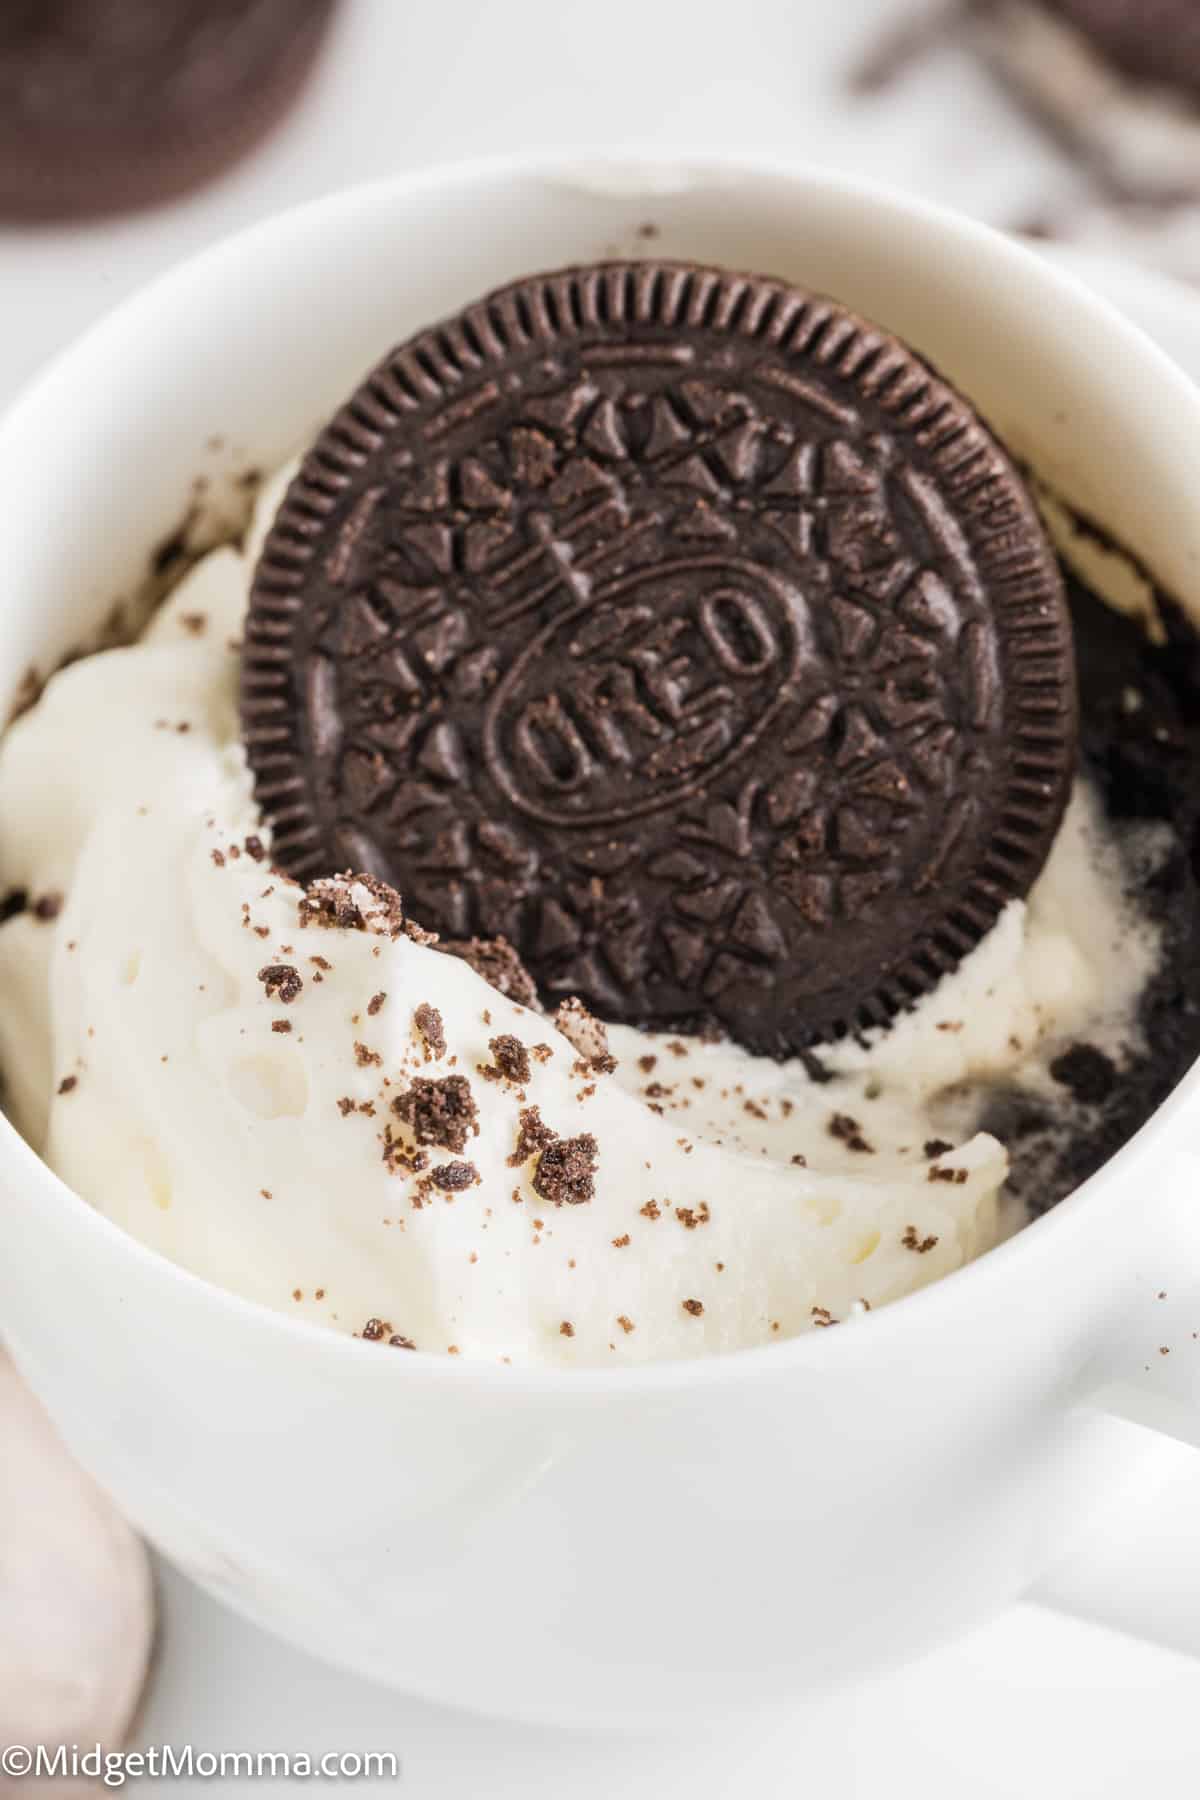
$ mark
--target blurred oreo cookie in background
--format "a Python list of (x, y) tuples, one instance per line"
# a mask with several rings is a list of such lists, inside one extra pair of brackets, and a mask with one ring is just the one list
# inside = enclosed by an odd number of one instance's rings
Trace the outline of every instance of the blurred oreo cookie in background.
[(339, 0), (4, 0), (0, 7), (0, 222), (52, 223), (130, 212), (184, 196), (223, 173), (259, 143), (285, 117), (305, 86), (326, 41)]
[(891, 88), (950, 45), (973, 51), (1009, 91), (1033, 123), (1080, 167), (1087, 191), (1110, 207), (1149, 214), (1200, 203), (1200, 0), (910, 0), (851, 72), (850, 87), (862, 96)]

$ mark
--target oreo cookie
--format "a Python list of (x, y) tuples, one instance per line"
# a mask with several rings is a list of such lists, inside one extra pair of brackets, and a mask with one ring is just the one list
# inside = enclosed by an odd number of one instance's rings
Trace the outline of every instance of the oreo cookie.
[(243, 656), (242, 708), (246, 747), (279, 862), (300, 877), (359, 867), (400, 887), (415, 918), (453, 939), (502, 936), (520, 953), (546, 1002), (577, 994), (602, 1018), (661, 1029), (720, 1032), (777, 1057), (890, 1020), (955, 966), (1040, 870), (1066, 803), (1077, 737), (1073, 649), (1058, 567), (1019, 474), (968, 405), (903, 344), (830, 302), (771, 279), (651, 261), (566, 270), (505, 288), (388, 355), (320, 436), (283, 502), (255, 574)]
[(1200, 97), (1200, 10), (1193, 0), (1037, 0), (1042, 9), (1076, 29), (1105, 60), (1135, 80)]
[(246, 153), (284, 116), (305, 83), (325, 38), (337, 0), (8, 0), (0, 10), (0, 217), (37, 222), (127, 211), (173, 199), (216, 176)]

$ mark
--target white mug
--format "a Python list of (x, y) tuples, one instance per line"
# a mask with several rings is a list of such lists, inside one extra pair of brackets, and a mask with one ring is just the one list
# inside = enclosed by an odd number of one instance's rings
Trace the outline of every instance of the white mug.
[[(1199, 1246), (1200, 1074), (1194, 1069), (1149, 1124), (1077, 1193), (974, 1266), (851, 1325), (723, 1357), (606, 1372), (508, 1368), (421, 1354), (395, 1357), (231, 1297), (145, 1250), (79, 1199), (0, 1120), (0, 1322), (14, 1357), (75, 1452), (156, 1546), (235, 1608), (316, 1653), (413, 1693), (509, 1716), (568, 1723), (656, 1723), (760, 1704), (907, 1660), (1004, 1607), (1055, 1562), (1121, 1477), (1126, 1441), (1114, 1409), (1190, 1433)], [(1009, 239), (939, 210), (822, 173), (698, 156), (668, 167), (630, 160), (496, 161), (408, 176), (323, 200), (249, 231), (166, 277), (93, 330), (34, 384), (0, 427), (4, 536), (0, 699), (93, 630), (179, 520), (214, 436), (263, 469), (280, 464), (392, 343), (511, 276), (636, 248), (771, 273), (835, 295), (914, 342), (973, 398), (1014, 451), (1137, 554), (1200, 620), (1200, 395), (1161, 353), (1084, 288)]]

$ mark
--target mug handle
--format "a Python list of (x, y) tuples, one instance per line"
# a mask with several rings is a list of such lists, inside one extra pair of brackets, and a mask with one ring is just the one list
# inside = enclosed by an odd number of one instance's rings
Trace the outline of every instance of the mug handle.
[(1121, 1494), (1079, 1545), (1025, 1596), (1030, 1602), (1118, 1630), (1164, 1648), (1200, 1659), (1200, 1435), (1200, 1157), (1182, 1152), (1162, 1175), (1160, 1190), (1131, 1217), (1129, 1264), (1122, 1293), (1115, 1296), (1118, 1326), (1081, 1406), (1106, 1423), (1113, 1451), (1129, 1471)]

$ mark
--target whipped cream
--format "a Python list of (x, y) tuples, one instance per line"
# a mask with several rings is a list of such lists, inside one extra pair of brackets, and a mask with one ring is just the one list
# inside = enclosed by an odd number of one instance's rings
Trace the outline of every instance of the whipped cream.
[[(67, 1184), (146, 1244), (220, 1286), (317, 1324), (429, 1351), (529, 1363), (612, 1365), (735, 1349), (838, 1322), (915, 1290), (980, 1254), (1014, 1223), (999, 1204), (1008, 1164), (1004, 1146), (975, 1126), (993, 1082), (1052, 1090), (1048, 1062), (1078, 1035), (1121, 1056), (1133, 1041), (1136, 1001), (1158, 954), (1155, 933), (1127, 911), (1119, 860), (1087, 791), (1078, 789), (1047, 866), (1026, 903), (1013, 903), (963, 966), (889, 1032), (822, 1052), (828, 1080), (719, 1044), (608, 1029), (609, 1068), (592, 1033), (513, 1003), (466, 963), (397, 928), (390, 909), (360, 885), (348, 896), (359, 923), (324, 923), (299, 886), (272, 870), (237, 736), (237, 647), (254, 560), (290, 470), (264, 489), (244, 548), (212, 551), (180, 582), (137, 645), (92, 656), (60, 672), (0, 745), (0, 862), (6, 882), (42, 901), (0, 927), (0, 1054), (10, 1118)], [(451, 1083), (464, 1118), (437, 1142), (420, 1143), (422, 1082)], [(557, 1189), (534, 1151), (539, 1127), (553, 1133), (590, 1196)], [(528, 1073), (504, 1076), (494, 1040), (512, 1037), (528, 1054)]]

